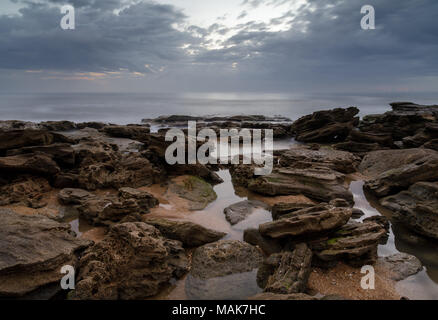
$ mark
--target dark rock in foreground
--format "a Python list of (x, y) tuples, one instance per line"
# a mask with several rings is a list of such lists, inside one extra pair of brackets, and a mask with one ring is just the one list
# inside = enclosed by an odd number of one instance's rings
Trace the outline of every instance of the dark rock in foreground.
[(438, 182), (419, 182), (412, 185), (409, 189), (392, 196), (387, 197), (380, 200), (381, 205), (393, 212), (393, 217), (397, 220), (405, 225), (412, 230), (423, 235), (437, 239), (438, 239)]
[(257, 275), (257, 283), (266, 292), (270, 292), (278, 294), (288, 294), (302, 292), (306, 290), (308, 278), (310, 274), (311, 268), (312, 253), (305, 243), (299, 243), (294, 247), (292, 251), (286, 251), (273, 254), (264, 259), (262, 266), (259, 269)]
[(235, 240), (223, 240), (205, 245), (196, 249), (192, 258), (192, 267), (191, 271), (187, 277), (185, 285), (186, 292), (189, 299), (243, 299), (256, 294), (262, 291), (257, 285), (256, 280), (257, 269), (260, 265), (262, 261), (262, 255), (257, 248), (247, 243)]
[(388, 196), (408, 187), (417, 182), (424, 181), (434, 181), (438, 180), (438, 152), (433, 150), (425, 149), (409, 149), (407, 150), (399, 150), (377, 151), (369, 153), (362, 162), (360, 168), (365, 174), (369, 173), (374, 174), (373, 179), (367, 181), (364, 188), (373, 194), (378, 197)]
[(0, 209), (0, 297), (7, 298), (23, 297), (36, 291), (52, 286), (49, 293), (44, 294), (50, 296), (61, 290), (60, 281), (65, 274), (61, 274), (61, 268), (65, 265), (76, 267), (79, 255), (91, 242), (77, 238), (71, 233), (69, 224), (61, 224), (46, 217), (35, 215), (21, 215), (9, 210)]
[(106, 237), (100, 242), (86, 250), (80, 261), (80, 268), (76, 290), (72, 293), (71, 298), (84, 300), (95, 299), (113, 300), (120, 299), (124, 300), (141, 299), (157, 294), (162, 286), (167, 283), (173, 278), (180, 278), (188, 271), (188, 261), (180, 242), (163, 238), (158, 230), (152, 226), (142, 222), (118, 224), (112, 227)]
[(206, 279), (211, 278), (224, 276), (236, 273), (248, 272), (259, 267), (263, 257), (257, 248), (247, 243), (235, 240), (222, 240), (213, 243), (207, 244), (196, 249), (193, 255), (191, 274), (195, 277)]
[(272, 275), (269, 276), (264, 291), (280, 294), (288, 294), (304, 292), (306, 289), (311, 270), (312, 252), (307, 246), (307, 245), (303, 243), (296, 246), (293, 252), (284, 252), (278, 255), (278, 265)]

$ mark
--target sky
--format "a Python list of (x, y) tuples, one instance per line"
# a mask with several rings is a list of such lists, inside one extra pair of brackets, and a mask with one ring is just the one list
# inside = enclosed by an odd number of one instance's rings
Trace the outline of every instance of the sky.
[[(334, 93), (436, 92), (438, 87), (438, 25), (436, 21), (438, 1), (434, 0), (189, 0), (1, 0), (0, 5), (0, 92), (199, 92)], [(362, 30), (360, 23), (363, 16), (360, 9), (365, 5), (374, 5), (376, 17), (376, 30)], [(63, 15), (59, 9), (67, 3), (75, 7), (75, 30), (64, 30), (59, 26)]]

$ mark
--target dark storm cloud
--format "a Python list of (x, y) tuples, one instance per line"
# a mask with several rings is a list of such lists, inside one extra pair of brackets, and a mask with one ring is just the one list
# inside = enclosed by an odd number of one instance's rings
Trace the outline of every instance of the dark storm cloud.
[[(157, 80), (157, 86), (177, 88), (182, 85), (187, 90), (278, 90), (307, 89), (315, 91), (336, 86), (341, 90), (347, 91), (354, 87), (375, 86), (379, 84), (395, 84), (415, 78), (419, 88), (426, 80), (438, 77), (438, 25), (436, 21), (438, 0), (412, 0), (408, 1), (390, 0), (308, 0), (309, 5), (288, 12), (267, 22), (251, 21), (231, 26), (220, 20), (212, 23), (210, 27), (189, 26), (183, 31), (176, 30), (172, 25), (182, 23), (188, 24), (189, 19), (173, 6), (147, 2), (138, 4), (123, 10), (118, 16), (113, 14), (113, 10), (122, 8), (122, 0), (47, 0), (42, 4), (36, 4), (28, 1), (20, 16), (0, 16), (0, 69), (32, 69), (102, 71), (123, 68), (139, 72), (149, 72), (164, 64), (170, 75)], [(59, 26), (61, 16), (59, 9), (50, 5), (72, 3), (76, 8), (76, 31), (62, 31)], [(360, 29), (361, 7), (366, 4), (374, 5), (376, 12), (376, 30), (364, 30)], [(249, 17), (252, 9), (266, 3), (276, 6), (292, 0), (243, 0), (239, 12), (247, 11)], [(290, 30), (272, 32), (272, 28), (290, 23)], [(222, 45), (220, 49), (206, 49), (207, 45)], [(216, 36), (234, 35), (224, 41)], [(153, 67), (145, 69), (145, 63)], [(183, 46), (191, 51), (182, 51)]]
[[(181, 12), (172, 6), (152, 3), (141, 3), (122, 10), (119, 15), (113, 14), (113, 10), (120, 7), (120, 1), (111, 0), (93, 1), (69, 0), (70, 3), (76, 6), (76, 30), (62, 30), (59, 25), (62, 16), (59, 7), (50, 6), (46, 3), (38, 4), (28, 2), (26, 7), (20, 10), (21, 15), (11, 16), (0, 16), (0, 69), (38, 69), (61, 70), (83, 70), (88, 71), (117, 70), (121, 68), (126, 68), (132, 71), (146, 72), (145, 64), (162, 64), (180, 60), (184, 58), (184, 54), (180, 47), (184, 41), (192, 41), (190, 35), (177, 31), (171, 25), (182, 21), (186, 18)], [(59, 1), (51, 0), (52, 4)]]
[[(256, 32), (250, 23), (242, 27), (239, 33), (229, 39), (225, 44), (226, 49), (204, 52), (198, 59), (206, 63), (213, 61), (217, 64), (221, 59), (225, 63), (239, 62), (243, 82), (255, 79), (272, 80), (271, 85), (276, 82), (286, 86), (290, 85), (309, 86), (316, 89), (318, 84), (336, 83), (345, 84), (348, 88), (352, 83), (363, 84), (371, 84), (390, 81), (394, 83), (404, 78), (415, 77), (438, 76), (438, 25), (435, 20), (438, 9), (438, 2), (434, 0), (399, 1), (393, 0), (365, 1), (376, 9), (376, 30), (364, 30), (360, 28), (362, 0), (330, 1), (331, 7), (326, 6), (330, 2), (323, 0), (310, 1), (316, 10), (302, 9), (297, 17), (295, 12), (288, 12), (282, 19), (294, 18), (292, 29), (284, 32), (272, 32), (264, 31), (269, 26), (279, 23), (278, 19), (263, 26), (259, 25)], [(305, 34), (299, 30), (306, 26)]]

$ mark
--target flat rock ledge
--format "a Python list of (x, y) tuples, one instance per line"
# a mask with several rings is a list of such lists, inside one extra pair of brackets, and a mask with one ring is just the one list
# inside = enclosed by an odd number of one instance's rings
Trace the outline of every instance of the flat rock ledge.
[[(90, 241), (79, 239), (71, 232), (69, 224), (62, 224), (44, 216), (36, 215), (22, 215), (9, 210), (0, 209), (0, 298), (25, 298), (38, 290), (43, 297), (49, 298), (61, 290), (59, 282), (63, 276), (60, 269), (65, 265), (76, 267), (80, 253), (92, 243)], [(44, 292), (46, 288), (50, 292)]]

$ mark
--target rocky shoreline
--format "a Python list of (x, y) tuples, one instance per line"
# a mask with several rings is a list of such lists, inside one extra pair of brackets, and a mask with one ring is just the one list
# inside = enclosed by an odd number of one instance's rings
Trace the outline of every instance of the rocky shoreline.
[[(13, 120), (0, 122), (0, 274), (0, 298), (27, 299), (142, 299), (157, 297), (179, 278), (184, 282), (186, 297), (192, 299), (228, 298), (241, 299), (401, 299), (394, 288), (395, 283), (421, 271), (424, 264), (408, 253), (379, 258), (378, 247), (387, 242), (392, 223), (401, 224), (406, 231), (431, 246), (438, 244), (438, 106), (423, 106), (405, 102), (391, 103), (392, 111), (358, 118), (359, 109), (354, 107), (320, 111), (293, 121), (288, 118), (253, 115), (226, 117), (169, 116), (142, 120), (142, 124), (120, 125), (91, 122), (52, 121), (36, 123)], [(295, 139), (299, 144), (274, 152), (274, 171), (266, 176), (254, 176), (254, 165), (167, 165), (164, 152), (170, 143), (165, 141), (166, 128), (184, 126), (191, 120), (199, 121), (198, 128), (209, 127), (216, 131), (225, 128), (273, 129), (275, 139)], [(217, 225), (196, 220), (196, 214), (205, 210), (220, 197), (213, 188), (223, 182), (218, 170), (229, 170), (235, 192), (246, 194), (248, 199), (219, 208), (228, 227), (240, 224), (261, 210), (269, 213), (270, 219), (241, 231), (241, 239), (232, 239)], [(365, 192), (390, 214), (362, 218), (349, 186), (355, 175), (363, 176)], [(360, 267), (374, 264), (382, 289), (371, 295), (360, 291)], [(69, 292), (62, 291), (59, 285), (62, 275), (60, 271), (63, 265), (73, 265), (76, 271), (76, 289)], [(86, 232), (75, 234), (68, 222), (78, 218), (89, 226)], [(151, 132), (151, 127), (161, 126), (157, 132)], [(354, 292), (344, 289), (349, 287), (359, 288)], [(331, 287), (327, 280), (337, 283)]]

